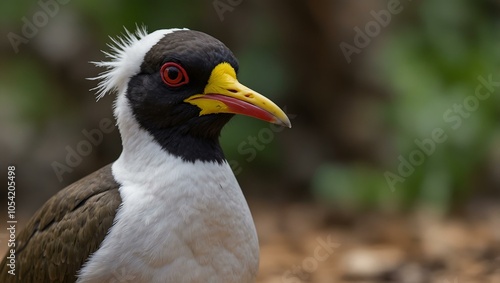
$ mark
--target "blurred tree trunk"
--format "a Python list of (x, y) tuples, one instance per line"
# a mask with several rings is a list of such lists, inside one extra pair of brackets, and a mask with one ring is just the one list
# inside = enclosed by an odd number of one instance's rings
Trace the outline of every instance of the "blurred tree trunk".
[(287, 176), (290, 186), (295, 187), (297, 193), (302, 194), (309, 189), (308, 184), (318, 166), (328, 161), (381, 163), (380, 153), (387, 145), (387, 139), (381, 117), (377, 116), (379, 109), (386, 97), (379, 87), (371, 83), (366, 75), (359, 72), (364, 57), (369, 51), (364, 49), (361, 54), (354, 54), (349, 65), (339, 46), (342, 41), (352, 45), (355, 26), (363, 27), (371, 18), (370, 12), (378, 3), (350, 1), (289, 1), (281, 0), (270, 3), (270, 9), (276, 11), (275, 19), (282, 33), (285, 60), (295, 83), (289, 86), (290, 108), (300, 116), (294, 124), (292, 138), (288, 138), (288, 151), (294, 153), (287, 155), (288, 161)]

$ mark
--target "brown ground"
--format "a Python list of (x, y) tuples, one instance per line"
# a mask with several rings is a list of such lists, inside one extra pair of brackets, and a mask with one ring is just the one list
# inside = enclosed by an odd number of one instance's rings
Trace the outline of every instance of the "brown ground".
[[(342, 216), (327, 209), (306, 203), (281, 205), (252, 201), (251, 206), (260, 238), (261, 250), (261, 264), (257, 283), (341, 282), (372, 283), (384, 282), (415, 283), (500, 283), (500, 207), (487, 206), (483, 205), (474, 207), (464, 216), (451, 218), (438, 217), (422, 212), (409, 215), (386, 215), (374, 213), (355, 216)], [(6, 234), (3, 228), (0, 235), (0, 253), (4, 254), (6, 250)]]
[[(260, 238), (261, 250), (261, 265), (257, 283), (348, 282), (448, 283), (500, 283), (500, 207), (477, 206), (460, 218), (449, 218), (433, 216), (429, 213), (422, 212), (404, 216), (375, 214), (368, 214), (354, 218), (340, 217), (328, 210), (319, 208), (310, 204), (291, 204), (277, 210), (270, 205), (253, 205), (254, 215)], [(329, 239), (338, 245), (329, 252), (319, 243)]]

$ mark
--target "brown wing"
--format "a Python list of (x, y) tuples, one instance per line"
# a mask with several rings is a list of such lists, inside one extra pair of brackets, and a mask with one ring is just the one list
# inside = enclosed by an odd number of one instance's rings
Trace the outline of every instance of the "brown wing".
[(15, 276), (8, 274), (7, 259), (3, 259), (0, 268), (0, 282), (4, 283), (11, 282), (35, 283), (52, 282), (75, 282), (77, 272), (82, 266), (90, 255), (98, 249), (112, 224), (117, 210), (121, 202), (121, 198), (118, 190), (119, 186), (114, 179), (111, 172), (111, 165), (108, 165), (63, 189), (50, 199), (39, 209), (16, 239), (16, 265)]

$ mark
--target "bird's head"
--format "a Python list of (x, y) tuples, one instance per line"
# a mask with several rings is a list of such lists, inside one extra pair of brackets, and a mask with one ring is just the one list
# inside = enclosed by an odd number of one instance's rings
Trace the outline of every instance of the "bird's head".
[[(124, 38), (113, 40), (112, 52), (105, 54), (112, 59), (108, 62), (99, 62), (95, 64), (108, 69), (95, 79), (101, 80), (97, 88), (99, 97), (113, 90), (119, 93), (115, 111), (119, 124), (132, 120), (138, 123), (141, 128), (149, 132), (163, 148), (186, 159), (212, 159), (186, 156), (183, 144), (187, 146), (203, 147), (200, 143), (206, 142), (218, 144), (218, 137), (223, 127), (234, 114), (242, 114), (280, 125), (290, 127), (290, 121), (284, 112), (273, 102), (257, 92), (243, 85), (237, 80), (238, 62), (230, 50), (218, 40), (204, 33), (185, 29), (176, 29), (160, 30), (147, 34), (144, 29), (140, 29), (134, 34), (127, 32)], [(124, 129), (120, 128), (123, 139)]]

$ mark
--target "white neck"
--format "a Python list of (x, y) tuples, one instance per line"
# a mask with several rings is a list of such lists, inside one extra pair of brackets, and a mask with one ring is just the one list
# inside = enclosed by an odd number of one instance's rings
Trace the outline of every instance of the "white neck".
[(159, 168), (174, 157), (163, 150), (159, 144), (155, 142), (153, 136), (143, 129), (140, 126), (134, 117), (132, 111), (125, 94), (123, 93), (118, 96), (115, 105), (115, 115), (117, 120), (117, 124), (121, 135), (123, 150), (120, 157), (116, 162), (120, 164), (120, 167), (131, 172), (141, 172), (149, 168)]

